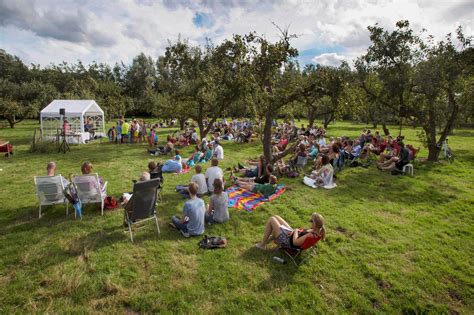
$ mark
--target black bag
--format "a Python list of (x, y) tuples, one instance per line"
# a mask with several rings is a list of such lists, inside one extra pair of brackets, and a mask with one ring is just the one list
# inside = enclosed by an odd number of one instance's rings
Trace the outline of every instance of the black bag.
[(209, 249), (222, 248), (226, 247), (227, 243), (227, 240), (223, 237), (218, 236), (214, 236), (208, 237), (206, 234), (203, 239), (198, 243), (198, 246), (203, 249)]

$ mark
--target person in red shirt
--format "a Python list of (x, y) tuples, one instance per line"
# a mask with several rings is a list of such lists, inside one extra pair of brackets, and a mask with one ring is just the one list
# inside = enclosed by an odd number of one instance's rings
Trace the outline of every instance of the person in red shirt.
[(256, 244), (255, 246), (260, 249), (266, 249), (266, 246), (271, 239), (282, 248), (296, 249), (305, 250), (315, 245), (318, 241), (326, 239), (325, 238), (326, 231), (324, 225), (324, 218), (319, 213), (313, 213), (310, 218), (309, 222), (311, 222), (311, 228), (307, 229), (299, 228), (301, 229), (294, 229), (283, 219), (277, 215), (270, 217), (266, 224), (263, 236), (262, 241)]

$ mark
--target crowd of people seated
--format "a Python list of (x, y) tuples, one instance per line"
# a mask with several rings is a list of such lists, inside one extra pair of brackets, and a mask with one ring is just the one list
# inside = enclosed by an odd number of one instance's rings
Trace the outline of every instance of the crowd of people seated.
[[(341, 171), (347, 165), (352, 166), (373, 162), (381, 170), (401, 172), (404, 166), (415, 158), (419, 150), (410, 145), (405, 145), (403, 137), (382, 136), (378, 131), (363, 130), (359, 137), (351, 138), (346, 136), (336, 137), (327, 137), (325, 128), (302, 125), (299, 129), (293, 122), (274, 122), (272, 137), (272, 160), (267, 160), (263, 155), (230, 168), (230, 183), (255, 193), (268, 197), (275, 193), (279, 181), (286, 176), (292, 177), (296, 171), (305, 171), (304, 183), (312, 187), (325, 187), (333, 183), (337, 172)], [(149, 151), (152, 156), (174, 154), (162, 164), (158, 164), (153, 161), (148, 164), (148, 172), (143, 172), (137, 181), (147, 181), (158, 176), (163, 180), (162, 173), (175, 172), (194, 167), (195, 172), (189, 183), (176, 186), (176, 191), (186, 198), (181, 215), (176, 215), (171, 218), (170, 225), (178, 230), (186, 237), (204, 234), (207, 224), (224, 223), (230, 219), (228, 208), (228, 196), (224, 188), (225, 183), (224, 172), (218, 164), (225, 158), (222, 140), (241, 142), (250, 142), (255, 135), (253, 124), (247, 120), (218, 121), (209, 127), (211, 139), (204, 138), (200, 141), (194, 126), (187, 124), (185, 131), (176, 135), (168, 135), (164, 145), (157, 147), (158, 137), (155, 130), (164, 126), (159, 124), (148, 127), (143, 120), (119, 120), (109, 136), (111, 142), (119, 143), (132, 142), (148, 142), (152, 147)], [(279, 246), (305, 250), (325, 238), (324, 218), (319, 213), (313, 213), (310, 218), (311, 227), (304, 229), (294, 229), (283, 219), (275, 214), (266, 223), (262, 240), (256, 244), (257, 249), (265, 249), (271, 239)], [(194, 150), (186, 160), (176, 146), (194, 145)], [(91, 162), (85, 162), (81, 167), (81, 174), (90, 174), (93, 168)], [(50, 162), (47, 167), (48, 175), (53, 176), (56, 171), (56, 163)], [(127, 204), (132, 194), (125, 193), (123, 197), (123, 205)], [(211, 196), (207, 205), (202, 198), (207, 195)], [(205, 171), (202, 163), (211, 162)], [(105, 182), (99, 177), (100, 184)], [(68, 180), (63, 179), (66, 185)]]

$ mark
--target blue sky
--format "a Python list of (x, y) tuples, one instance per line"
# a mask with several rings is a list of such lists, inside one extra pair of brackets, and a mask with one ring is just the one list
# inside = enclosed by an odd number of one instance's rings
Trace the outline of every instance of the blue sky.
[(438, 39), (442, 39), (444, 35), (455, 30), (460, 24), (468, 36), (473, 34), (474, 1), (470, 0), (351, 0), (195, 0), (64, 0), (60, 1), (44, 0), (0, 0), (0, 48), (18, 56), (28, 63), (47, 65), (51, 63), (82, 61), (87, 64), (94, 60), (111, 64), (122, 61), (128, 63), (141, 52), (156, 58), (163, 52), (169, 41), (174, 42), (178, 37), (186, 38), (193, 44), (203, 44), (206, 37), (217, 43), (236, 34), (243, 34), (254, 31), (270, 40), (278, 39), (278, 31), (273, 23), (283, 27), (289, 27), (290, 32), (299, 35), (292, 43), (300, 52), (300, 64), (315, 63), (337, 65), (343, 60), (350, 62), (365, 52), (370, 42), (368, 37), (367, 26), (377, 23), (387, 28), (392, 28), (397, 20), (408, 19), (417, 32), (424, 28)]

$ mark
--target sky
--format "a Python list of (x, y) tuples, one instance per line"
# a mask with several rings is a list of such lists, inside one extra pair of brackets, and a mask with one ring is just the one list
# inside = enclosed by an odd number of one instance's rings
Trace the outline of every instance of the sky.
[(396, 21), (408, 19), (416, 33), (426, 28), (428, 33), (440, 41), (448, 33), (453, 33), (458, 26), (462, 26), (466, 35), (474, 35), (474, 0), (259, 0), (60, 0), (0, 0), (0, 48), (21, 58), (25, 63), (46, 66), (51, 63), (72, 62), (79, 60), (86, 64), (94, 61), (107, 63), (111, 65), (121, 61), (128, 65), (141, 51), (155, 59), (164, 52), (167, 45), (180, 37), (187, 39), (193, 44), (203, 44), (207, 37), (217, 44), (235, 34), (244, 34), (254, 31), (272, 41), (278, 40), (279, 33), (274, 23), (283, 28), (288, 27), (290, 32), (299, 36), (291, 42), (299, 51), (299, 60), (302, 65), (310, 63), (337, 66), (343, 59), (350, 63), (365, 52), (370, 43), (367, 26), (377, 23), (387, 29), (393, 29)]

